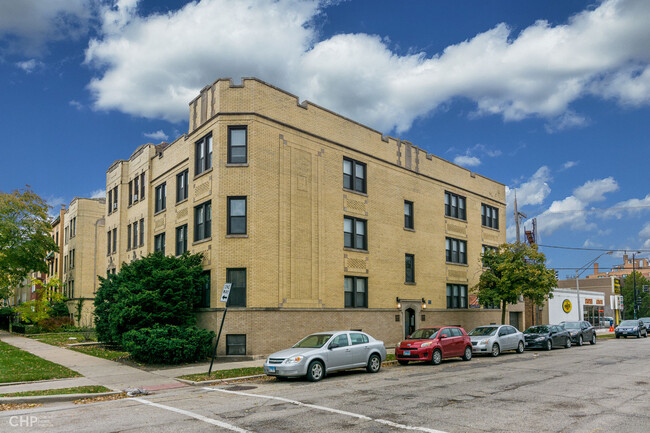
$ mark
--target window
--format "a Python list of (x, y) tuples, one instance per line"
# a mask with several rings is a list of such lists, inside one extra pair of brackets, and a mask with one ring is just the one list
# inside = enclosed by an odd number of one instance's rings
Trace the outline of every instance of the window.
[(128, 197), (128, 205), (131, 206), (132, 204), (132, 198), (133, 188), (132, 181), (129, 181), (128, 188), (129, 192)]
[[(497, 247), (486, 245), (482, 245), (482, 254), (485, 254), (486, 251), (497, 251), (498, 249)], [(482, 258), (482, 264), (485, 268), (485, 262)]]
[(211, 168), (212, 166), (212, 134), (209, 134), (200, 140), (195, 143), (195, 176)]
[(414, 255), (410, 254), (406, 254), (405, 257), (405, 282), (408, 283), (415, 283), (415, 279), (414, 262), (415, 260)]
[(70, 238), (72, 238), (76, 236), (76, 217), (73, 217), (70, 224)]
[(346, 347), (350, 345), (348, 341), (348, 337), (347, 334), (341, 334), (334, 338), (330, 344), (334, 344), (338, 347)]
[(350, 335), (351, 345), (355, 345), (369, 343), (369, 340), (367, 335), (359, 333), (350, 333)]
[(69, 236), (69, 231), (67, 225), (64, 229), (64, 242), (67, 246), (68, 242)]
[(346, 308), (367, 308), (367, 278), (363, 277), (352, 277), (346, 276), (344, 280), (344, 300)]
[(109, 190), (108, 193), (108, 214), (110, 215), (112, 212), (112, 190)]
[(194, 213), (194, 242), (211, 237), (211, 203), (212, 202), (208, 201), (196, 207)]
[(346, 216), (344, 219), (344, 247), (366, 250), (367, 249), (366, 220)]
[(166, 207), (166, 183), (163, 183), (155, 188), (155, 213), (165, 209)]
[(404, 227), (408, 229), (414, 229), (413, 203), (414, 202), (406, 201), (405, 199), (404, 204)]
[(467, 308), (467, 285), (447, 284), (447, 309), (463, 309)]
[(68, 255), (65, 255), (64, 258), (64, 264), (63, 268), (64, 272), (67, 272), (68, 262)]
[(199, 295), (197, 303), (198, 302), (195, 306), (197, 308), (209, 308), (210, 306), (211, 279), (210, 275), (210, 271), (206, 271), (202, 273), (207, 277), (203, 285), (198, 288)]
[(363, 193), (366, 193), (366, 164), (347, 158), (343, 158), (343, 188)]
[(486, 309), (500, 309), (500, 305), (498, 301), (496, 302), (488, 302), (484, 304), (483, 303), (483, 308)]
[(137, 221), (133, 223), (133, 248), (136, 248), (138, 244), (138, 221)]
[(226, 355), (246, 355), (246, 334), (226, 334)]
[(134, 185), (133, 196), (133, 202), (137, 202), (138, 201), (139, 193), (139, 176), (136, 176), (133, 181)]
[(188, 170), (186, 170), (177, 175), (176, 203), (182, 201), (188, 198)]
[(140, 222), (140, 246), (143, 246), (144, 244), (144, 240), (145, 236), (144, 231), (144, 219), (141, 219)]
[(143, 172), (140, 176), (140, 190), (141, 188), (140, 195), (140, 200), (144, 199), (145, 197), (145, 175)]
[(466, 220), (466, 198), (462, 196), (448, 192), (445, 192), (445, 215), (451, 217)]
[(112, 230), (109, 230), (107, 233), (107, 255), (109, 255), (111, 254), (112, 236)]
[(247, 163), (247, 126), (228, 126), (228, 163)]
[(227, 270), (227, 282), (232, 284), (227, 306), (236, 307), (246, 307), (246, 268), (231, 268)]
[(247, 230), (247, 201), (246, 197), (228, 197), (228, 221), (227, 234), (246, 234)]
[(114, 253), (116, 252), (117, 236), (117, 228), (115, 228), (111, 231), (113, 231), (113, 239), (112, 252)]
[(467, 264), (466, 245), (466, 241), (456, 239), (452, 238), (446, 238), (446, 261), (452, 263)]
[(181, 255), (187, 251), (187, 231), (188, 225), (184, 225), (176, 228), (176, 254), (177, 256)]
[(486, 227), (497, 229), (499, 228), (499, 212), (497, 208), (485, 204), (481, 204), (481, 211), (482, 225)]
[(75, 251), (73, 248), (70, 252), (70, 269), (73, 269), (75, 266)]
[(117, 210), (118, 206), (118, 188), (116, 185), (113, 189), (113, 211)]
[(159, 251), (165, 254), (165, 233), (162, 233), (154, 236), (154, 250), (155, 252), (159, 252)]
[(132, 232), (131, 231), (132, 226), (130, 223), (127, 227), (127, 251), (131, 249), (131, 236)]
[(70, 298), (74, 298), (74, 280), (72, 280), (68, 283), (70, 284), (69, 295), (70, 293)]
[(460, 329), (455, 328), (451, 328), (449, 329), (452, 337), (459, 337), (463, 336), (462, 331), (461, 333)]

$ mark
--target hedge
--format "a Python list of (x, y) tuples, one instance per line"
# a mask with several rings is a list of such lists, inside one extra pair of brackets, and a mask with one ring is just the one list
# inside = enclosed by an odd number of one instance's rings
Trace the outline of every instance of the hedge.
[(124, 349), (129, 352), (136, 361), (152, 364), (176, 364), (197, 361), (207, 358), (211, 354), (212, 341), (215, 336), (214, 332), (194, 327), (183, 327), (172, 325), (163, 325), (150, 328), (145, 328), (129, 331), (123, 334), (122, 340)]

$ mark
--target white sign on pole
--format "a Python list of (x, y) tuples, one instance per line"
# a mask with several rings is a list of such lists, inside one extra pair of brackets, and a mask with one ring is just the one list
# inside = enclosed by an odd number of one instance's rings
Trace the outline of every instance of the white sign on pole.
[(223, 302), (227, 302), (230, 292), (232, 284), (233, 283), (225, 283), (222, 291), (220, 301)]

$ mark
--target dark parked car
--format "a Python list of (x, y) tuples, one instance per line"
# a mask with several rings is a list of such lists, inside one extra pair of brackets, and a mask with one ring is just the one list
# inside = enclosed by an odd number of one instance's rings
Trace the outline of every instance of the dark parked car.
[(410, 361), (428, 361), (435, 365), (439, 365), (443, 358), (460, 357), (464, 360), (469, 361), (472, 357), (472, 344), (470, 338), (462, 327), (444, 326), (443, 327), (423, 328), (416, 330), (395, 348), (395, 357), (401, 365), (406, 365)]
[(569, 332), (571, 339), (572, 343), (582, 346), (584, 342), (590, 342), (592, 345), (596, 343), (596, 330), (589, 322), (585, 321), (569, 321), (565, 322), (561, 322), (560, 325)]
[(542, 348), (550, 351), (554, 347), (561, 347), (570, 348), (572, 344), (571, 342), (571, 338), (567, 330), (558, 325), (537, 325), (530, 327), (524, 331), (524, 335), (526, 343), (526, 348)]
[(638, 320), (641, 320), (644, 324), (644, 325), (646, 328), (646, 330), (650, 329), (650, 317), (643, 317)]
[(647, 329), (642, 320), (638, 320), (625, 320), (620, 323), (615, 329), (615, 334), (616, 338), (620, 338), (620, 335), (627, 339), (627, 336), (635, 336), (638, 338), (642, 337), (647, 337)]

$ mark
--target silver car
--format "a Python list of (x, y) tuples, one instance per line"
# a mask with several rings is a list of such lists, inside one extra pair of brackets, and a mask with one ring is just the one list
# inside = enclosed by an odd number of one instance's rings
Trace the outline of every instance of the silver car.
[(509, 325), (490, 325), (477, 327), (468, 333), (472, 343), (472, 349), (473, 353), (489, 353), (494, 357), (498, 356), (501, 352), (509, 350), (515, 350), (519, 353), (523, 353), (525, 348), (525, 341), (523, 333), (519, 331), (514, 327)]
[(377, 340), (365, 333), (357, 331), (332, 331), (312, 334), (302, 339), (291, 348), (277, 352), (269, 356), (263, 366), (265, 374), (280, 378), (305, 376), (311, 381), (319, 381), (328, 373), (333, 371), (365, 367), (368, 372), (376, 373), (380, 370), (382, 362), (386, 360), (386, 351), (383, 341)]

